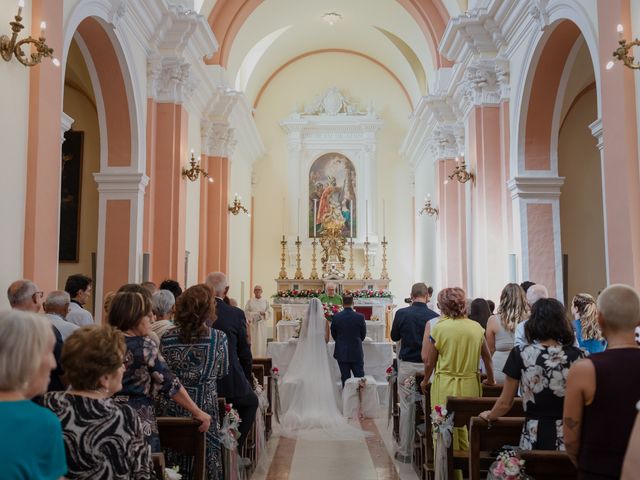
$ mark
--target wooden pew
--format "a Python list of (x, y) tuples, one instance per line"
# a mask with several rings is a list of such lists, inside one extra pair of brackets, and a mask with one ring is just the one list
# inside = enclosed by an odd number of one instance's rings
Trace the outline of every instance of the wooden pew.
[(525, 473), (538, 480), (575, 480), (578, 478), (577, 471), (566, 452), (552, 451), (543, 451), (536, 450), (532, 451), (521, 451), (520, 456), (525, 462)]
[(399, 434), (400, 412), (399, 404), (398, 385), (397, 374), (398, 370), (397, 363), (397, 359), (393, 359), (392, 367), (396, 373), (396, 378), (394, 381), (392, 386), (393, 390), (393, 405), (392, 409), (393, 425), (393, 437), (397, 444), (399, 441)]
[(482, 397), (487, 397), (496, 398), (500, 396), (502, 392), (503, 385), (501, 384), (497, 384), (492, 386), (488, 386), (483, 384), (482, 387)]
[[(496, 400), (495, 398), (472, 397), (453, 397), (449, 396), (447, 400), (446, 408), (449, 413), (455, 413), (454, 418), (454, 427), (461, 427), (468, 426), (472, 417), (476, 417), (482, 412), (486, 410), (491, 410)], [(449, 478), (453, 478), (455, 469), (468, 470), (469, 452), (460, 450), (453, 450), (453, 442), (447, 453)], [(524, 413), (521, 399), (518, 398), (514, 400), (514, 404), (505, 417), (524, 417)]]
[(166, 467), (165, 458), (163, 453), (152, 453), (152, 458), (154, 469), (155, 474), (158, 480), (164, 480), (165, 476), (164, 471)]
[[(206, 448), (205, 433), (197, 431), (201, 423), (191, 418), (181, 417), (158, 417), (157, 422), (160, 440), (162, 446), (175, 451), (179, 453), (194, 457), (192, 472), (192, 476), (193, 480), (203, 480), (205, 477), (206, 455)], [(224, 414), (224, 406), (222, 411)]]
[(262, 365), (264, 370), (263, 373), (263, 377), (267, 381), (262, 383), (265, 386), (268, 398), (269, 404), (265, 417), (265, 436), (267, 440), (270, 438), (272, 431), (272, 425), (273, 409), (272, 404), (273, 400), (272, 396), (273, 384), (273, 380), (271, 377), (272, 363), (272, 359), (267, 357), (253, 357), (253, 365)]
[(524, 423), (524, 417), (514, 417), (510, 418), (504, 417), (498, 419), (492, 422), (490, 428), (488, 423), (483, 419), (479, 417), (472, 417), (470, 421), (469, 438), (470, 445), (469, 464), (469, 480), (481, 480), (481, 470), (487, 471), (489, 466), (497, 458), (492, 454), (501, 450), (503, 446), (507, 445), (518, 446), (520, 437)]
[[(412, 457), (412, 465), (418, 477), (422, 479), (426, 479), (425, 464), (425, 445), (427, 425), (431, 425), (428, 402), (426, 405), (427, 411), (424, 410), (422, 401), (416, 399), (415, 403), (414, 436), (413, 452)], [(424, 378), (424, 374), (418, 374), (415, 376), (417, 388), (420, 389), (420, 384)]]

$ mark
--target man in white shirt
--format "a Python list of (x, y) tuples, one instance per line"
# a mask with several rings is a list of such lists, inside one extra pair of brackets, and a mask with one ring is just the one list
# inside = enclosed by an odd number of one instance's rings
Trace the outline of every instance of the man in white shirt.
[(70, 302), (70, 297), (67, 292), (57, 290), (49, 293), (46, 298), (43, 307), (47, 317), (60, 333), (64, 342), (73, 332), (80, 327), (65, 320), (66, 315), (68, 314)]
[(91, 313), (84, 308), (92, 292), (92, 279), (82, 274), (75, 274), (68, 277), (65, 286), (65, 290), (69, 295), (71, 299), (69, 306), (69, 312), (66, 317), (67, 321), (79, 326), (90, 325), (95, 323)]

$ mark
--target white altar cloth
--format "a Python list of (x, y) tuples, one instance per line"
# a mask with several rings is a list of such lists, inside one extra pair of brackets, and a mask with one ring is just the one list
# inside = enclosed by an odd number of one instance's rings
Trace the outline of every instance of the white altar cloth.
[[(393, 344), (390, 342), (375, 342), (365, 341), (363, 343), (365, 375), (370, 375), (374, 377), (377, 382), (386, 384), (386, 370), (392, 364), (393, 358)], [(273, 366), (279, 369), (281, 378), (285, 375), (296, 348), (297, 342), (297, 338), (286, 342), (271, 342), (268, 344), (267, 351), (268, 356), (272, 358)], [(327, 347), (330, 358), (330, 362), (334, 379), (340, 382), (340, 372), (337, 362), (333, 357), (335, 342), (328, 342)]]
[[(296, 333), (299, 323), (297, 320), (281, 320), (276, 325), (278, 341), (285, 342), (292, 338)], [(385, 323), (381, 321), (370, 321), (366, 320), (366, 336), (370, 338), (374, 342), (385, 342)]]

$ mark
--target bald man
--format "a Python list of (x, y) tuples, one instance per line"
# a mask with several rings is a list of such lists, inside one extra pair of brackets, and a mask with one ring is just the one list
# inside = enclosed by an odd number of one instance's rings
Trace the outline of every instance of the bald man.
[(10, 305), (13, 309), (37, 313), (40, 311), (44, 294), (37, 286), (34, 282), (26, 279), (22, 279), (13, 282), (9, 287), (7, 291), (7, 295)]
[(251, 345), (252, 355), (255, 357), (267, 357), (267, 337), (266, 328), (271, 319), (271, 309), (268, 301), (262, 297), (263, 291), (261, 285), (254, 285), (254, 297), (249, 300), (245, 307), (245, 313), (250, 329)]

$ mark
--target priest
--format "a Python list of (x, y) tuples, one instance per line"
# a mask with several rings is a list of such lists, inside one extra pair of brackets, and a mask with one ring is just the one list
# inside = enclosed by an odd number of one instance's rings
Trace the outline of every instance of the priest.
[(267, 357), (267, 332), (266, 334), (267, 323), (271, 318), (272, 312), (268, 301), (262, 297), (263, 290), (260, 285), (254, 285), (254, 297), (249, 300), (245, 307), (245, 314), (250, 327), (251, 347), (253, 357)]
[(319, 300), (324, 304), (335, 305), (343, 305), (342, 297), (337, 293), (337, 285), (334, 283), (327, 283), (325, 292), (319, 296)]

